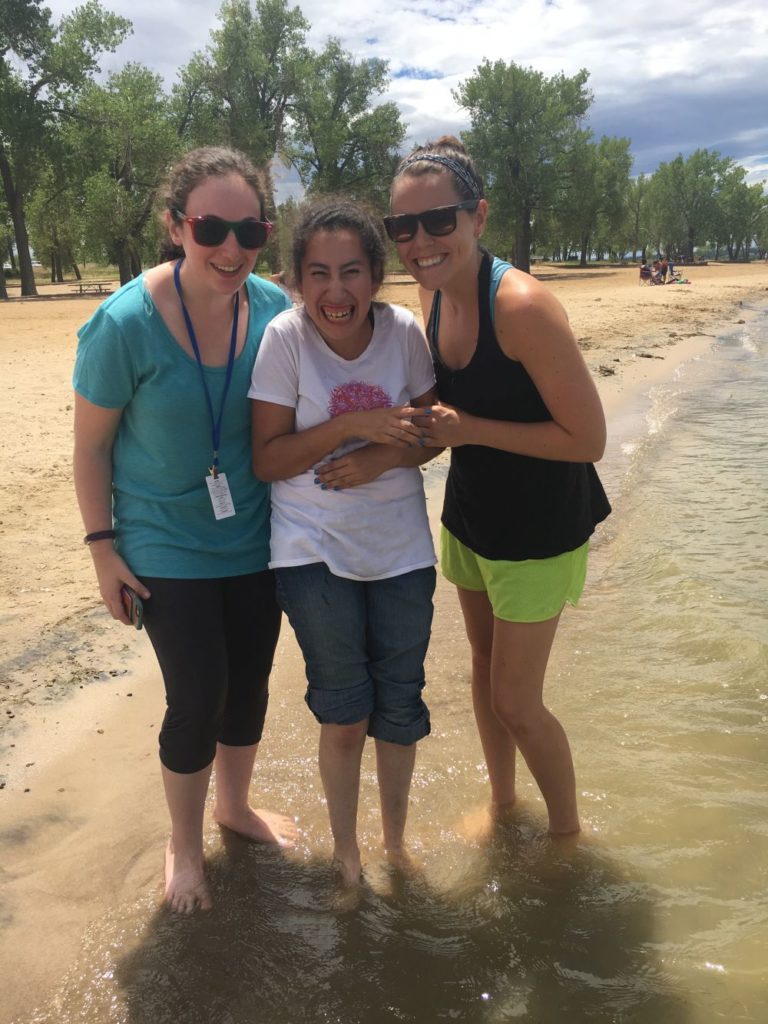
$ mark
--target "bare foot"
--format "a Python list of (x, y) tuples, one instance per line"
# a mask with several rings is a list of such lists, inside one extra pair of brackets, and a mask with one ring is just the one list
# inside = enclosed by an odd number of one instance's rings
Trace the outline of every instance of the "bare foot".
[(384, 853), (385, 857), (390, 866), (406, 875), (411, 876), (417, 873), (419, 867), (418, 863), (408, 849), (402, 845), (398, 847), (384, 847)]
[(481, 844), (492, 841), (500, 835), (505, 835), (510, 828), (523, 829), (539, 828), (530, 809), (527, 809), (522, 801), (516, 800), (508, 803), (495, 803), (469, 811), (461, 820), (457, 827), (457, 832), (467, 840)]
[(182, 914), (190, 914), (198, 909), (206, 911), (212, 909), (212, 902), (205, 878), (202, 864), (194, 865), (184, 865), (175, 857), (172, 841), (168, 841), (165, 854), (165, 901), (171, 911)]
[(247, 805), (243, 810), (225, 816), (215, 808), (213, 815), (218, 824), (231, 830), (252, 841), (277, 845), (284, 848), (293, 846), (297, 836), (297, 826), (293, 819), (282, 814), (262, 809), (254, 809)]
[(555, 831), (550, 827), (547, 834), (554, 840), (560, 841), (563, 840), (576, 839), (581, 833), (581, 827), (578, 823), (576, 827), (561, 831)]
[(362, 870), (361, 858), (358, 850), (352, 850), (346, 853), (342, 853), (335, 848), (332, 862), (333, 866), (339, 873), (342, 881), (345, 886), (358, 886), (361, 880)]

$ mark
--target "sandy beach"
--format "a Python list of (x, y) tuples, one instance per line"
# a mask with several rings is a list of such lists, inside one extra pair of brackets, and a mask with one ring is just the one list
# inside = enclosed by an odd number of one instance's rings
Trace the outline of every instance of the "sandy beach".
[[(0, 791), (2, 855), (0, 909), (0, 1020), (27, 1022), (35, 1007), (47, 1005), (76, 958), (88, 928), (123, 900), (145, 899), (151, 909), (157, 905), (166, 819), (157, 775), (156, 736), (164, 702), (147, 638), (111, 621), (100, 605), (73, 491), (71, 476), (72, 416), (71, 372), (78, 328), (94, 311), (100, 298), (77, 296), (66, 286), (42, 286), (39, 299), (20, 299), (11, 285), (11, 301), (0, 304), (0, 351), (5, 381), (0, 397), (0, 449), (5, 485), (0, 496), (0, 572), (2, 576), (0, 706)], [(749, 302), (768, 299), (768, 264), (712, 264), (683, 269), (691, 284), (640, 288), (636, 268), (563, 269), (541, 264), (534, 271), (564, 303), (577, 339), (600, 390), (610, 425), (632, 401), (708, 347), (723, 328), (744, 320)], [(283, 628), (272, 687), (277, 716), (303, 715), (303, 669), (289, 629)], [(304, 815), (301, 787), (281, 785), (282, 737), (268, 732), (259, 784), (271, 804), (282, 800), (288, 812)], [(411, 279), (394, 277), (387, 282), (380, 297), (419, 311)], [(441, 619), (456, 622), (455, 596), (447, 586), (438, 587), (436, 639), (441, 636)], [(438, 474), (427, 474), (433, 523), (439, 515)]]

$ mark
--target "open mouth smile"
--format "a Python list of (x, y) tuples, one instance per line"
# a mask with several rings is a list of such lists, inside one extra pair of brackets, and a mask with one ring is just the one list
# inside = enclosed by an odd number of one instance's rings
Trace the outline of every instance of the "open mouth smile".
[(417, 258), (414, 259), (414, 263), (421, 269), (427, 269), (441, 264), (446, 258), (445, 254), (437, 254), (432, 256)]
[(336, 323), (343, 323), (349, 321), (354, 315), (354, 306), (322, 306), (321, 311), (323, 315), (329, 322)]

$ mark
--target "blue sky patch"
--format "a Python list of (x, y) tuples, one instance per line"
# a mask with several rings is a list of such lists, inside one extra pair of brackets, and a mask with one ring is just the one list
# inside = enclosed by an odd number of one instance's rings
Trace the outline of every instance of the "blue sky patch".
[(423, 68), (411, 66), (405, 66), (399, 70), (392, 73), (392, 77), (398, 79), (439, 80), (445, 77), (443, 73), (434, 69)]

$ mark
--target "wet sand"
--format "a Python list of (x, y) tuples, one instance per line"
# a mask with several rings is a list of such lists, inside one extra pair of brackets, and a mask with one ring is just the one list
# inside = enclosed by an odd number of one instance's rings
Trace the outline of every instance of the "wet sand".
[[(164, 700), (147, 638), (110, 621), (100, 607), (71, 484), (70, 462), (72, 402), (70, 381), (75, 329), (96, 307), (98, 299), (73, 297), (66, 285), (37, 300), (16, 300), (0, 306), (0, 352), (6, 380), (0, 399), (0, 448), (6, 486), (0, 496), (0, 570), (3, 582), (0, 771), (2, 891), (0, 898), (0, 1004), (2, 1019), (25, 1020), (36, 1006), (47, 1005), (77, 954), (87, 928), (122, 902), (158, 901), (166, 820), (156, 763), (156, 736)], [(768, 268), (763, 265), (715, 265), (686, 269), (691, 286), (638, 287), (636, 269), (565, 271), (549, 266), (536, 271), (566, 305), (576, 335), (598, 383), (611, 422), (615, 422), (633, 400), (709, 345), (720, 327), (743, 319), (740, 303), (768, 293)], [(308, 807), (306, 792), (291, 783), (286, 732), (293, 717), (304, 715), (302, 666), (288, 629), (281, 638), (273, 684), (273, 720), (282, 726), (267, 732), (254, 788), (260, 799), (321, 828), (323, 807)], [(439, 587), (432, 669), (447, 658), (465, 659), (455, 599), (449, 587)], [(397, 280), (387, 284), (382, 298), (416, 308), (414, 285)], [(439, 513), (439, 468), (427, 473), (433, 522)], [(214, 852), (222, 846), (217, 831), (206, 833)]]

